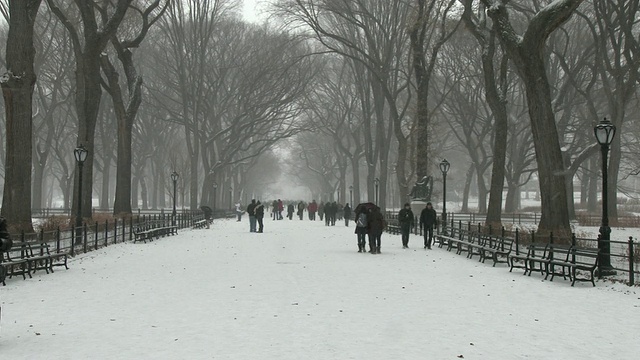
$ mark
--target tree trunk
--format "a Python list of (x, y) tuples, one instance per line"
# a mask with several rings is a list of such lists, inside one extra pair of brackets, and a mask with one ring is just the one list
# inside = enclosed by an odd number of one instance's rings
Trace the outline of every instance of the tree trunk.
[(34, 25), (41, 0), (9, 1), (9, 27), (6, 50), (6, 63), (7, 71), (0, 79), (5, 104), (6, 126), (6, 144), (5, 179), (2, 204), (2, 216), (6, 218), (8, 224), (13, 231), (23, 230), (27, 232), (34, 232), (31, 218), (32, 176), (32, 135), (33, 131), (32, 112), (32, 100), (36, 76), (34, 70), (35, 49), (34, 45)]
[(467, 174), (464, 188), (463, 193), (463, 199), (461, 211), (465, 213), (469, 212), (469, 200), (471, 185), (475, 168), (473, 164), (472, 163), (467, 171)]
[(590, 213), (596, 213), (598, 210), (598, 174), (599, 170), (597, 156), (592, 156), (589, 162), (589, 173), (588, 177), (589, 181), (587, 207), (587, 211)]
[(583, 0), (559, 0), (551, 3), (540, 10), (530, 21), (523, 36), (518, 36), (509, 21), (508, 13), (504, 4), (498, 1), (482, 0), (488, 10), (489, 16), (494, 20), (499, 38), (512, 59), (525, 86), (528, 107), (536, 156), (541, 194), (542, 212), (538, 232), (545, 234), (552, 232), (557, 236), (568, 241), (571, 231), (569, 223), (565, 177), (565, 171), (551, 99), (551, 92), (544, 61), (544, 45), (550, 34), (570, 17), (573, 12)]

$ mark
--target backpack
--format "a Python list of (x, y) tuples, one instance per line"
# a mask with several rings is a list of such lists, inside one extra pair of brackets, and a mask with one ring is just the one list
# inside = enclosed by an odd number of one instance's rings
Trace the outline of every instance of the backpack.
[(363, 212), (359, 214), (356, 224), (357, 227), (366, 227), (367, 225), (367, 217), (366, 213)]

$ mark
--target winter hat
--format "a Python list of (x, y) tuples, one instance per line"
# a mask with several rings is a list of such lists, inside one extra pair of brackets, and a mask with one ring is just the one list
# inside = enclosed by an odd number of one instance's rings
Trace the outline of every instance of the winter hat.
[(429, 202), (425, 205), (433, 205), (431, 204), (433, 203)]
[(410, 203), (405, 203), (404, 206), (407, 207), (405, 206), (410, 206)]

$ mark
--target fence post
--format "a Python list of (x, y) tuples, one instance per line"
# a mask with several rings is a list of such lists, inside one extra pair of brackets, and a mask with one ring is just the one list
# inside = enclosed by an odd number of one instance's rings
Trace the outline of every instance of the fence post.
[(84, 253), (87, 253), (87, 226), (86, 221), (83, 225), (82, 229), (83, 233), (83, 249)]
[(635, 259), (634, 248), (634, 244), (633, 237), (630, 236), (629, 239), (628, 243), (629, 249), (628, 247), (629, 253), (629, 286), (634, 286), (635, 275), (634, 271), (634, 263)]
[(115, 218), (114, 221), (114, 244), (117, 244), (118, 234), (118, 227), (117, 218)]
[(94, 245), (96, 251), (98, 248), (98, 240), (99, 232), (98, 223), (96, 220), (94, 227), (95, 225), (94, 238)]
[(70, 252), (70, 256), (75, 256), (75, 244), (76, 234), (76, 230), (75, 226), (71, 226), (71, 231)]
[(108, 245), (108, 234), (109, 224), (108, 220), (109, 219), (105, 220), (105, 228), (104, 239), (105, 247), (109, 246)]
[(126, 240), (126, 222), (125, 218), (122, 218), (122, 242), (125, 242)]
[(519, 230), (517, 227), (515, 230), (515, 239), (516, 255), (519, 255)]
[(61, 247), (60, 241), (61, 243), (60, 234), (60, 227), (58, 226), (56, 230), (56, 234), (55, 239), (56, 237), (56, 253), (60, 253), (61, 252), (60, 245)]

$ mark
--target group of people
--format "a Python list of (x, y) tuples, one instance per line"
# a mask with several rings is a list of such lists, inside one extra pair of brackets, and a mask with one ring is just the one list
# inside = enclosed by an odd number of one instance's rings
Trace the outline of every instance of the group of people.
[[(366, 235), (369, 239), (369, 253), (376, 254), (380, 254), (381, 242), (381, 237), (386, 225), (384, 218), (378, 206), (369, 203), (359, 205), (355, 210), (355, 215), (356, 227), (355, 232), (357, 236), (358, 248), (359, 253), (366, 252)], [(424, 249), (430, 249), (433, 242), (433, 230), (437, 223), (437, 215), (432, 205), (429, 201), (420, 214), (419, 223), (420, 228), (423, 229), (424, 239)], [(408, 249), (410, 233), (415, 224), (414, 215), (409, 203), (406, 203), (398, 215), (398, 219), (401, 230), (403, 248)]]
[[(380, 254), (382, 232), (387, 226), (379, 207), (371, 203), (357, 205), (354, 211), (356, 226), (355, 233), (357, 234), (358, 252), (366, 252), (366, 237), (369, 237), (369, 253)], [(317, 212), (321, 221), (324, 217), (326, 226), (334, 226), (339, 212), (345, 220), (345, 226), (349, 226), (352, 210), (348, 203), (344, 207), (340, 207), (336, 202), (330, 202), (317, 204), (314, 199), (307, 207), (304, 202), (300, 201), (297, 206), (299, 217), (302, 221), (305, 207), (309, 214), (309, 219), (313, 221)], [(424, 249), (430, 249), (433, 242), (433, 231), (437, 223), (437, 213), (429, 201), (419, 216), (419, 225), (424, 235)], [(399, 213), (398, 218), (402, 236), (402, 244), (405, 249), (409, 247), (409, 239), (411, 231), (415, 225), (414, 214), (409, 203), (406, 203)], [(263, 222), (265, 210), (263, 203), (254, 199), (247, 207), (246, 211), (249, 217), (250, 232), (264, 233), (264, 228)], [(272, 220), (283, 220), (282, 213), (284, 209), (284, 203), (279, 199), (272, 202)], [(290, 203), (287, 208), (287, 217), (292, 221), (295, 205)], [(241, 205), (236, 203), (237, 221), (241, 221), (241, 217), (243, 213)]]
[[(300, 220), (303, 220), (304, 211), (308, 211), (309, 220), (316, 221), (316, 213), (321, 221), (324, 220), (326, 226), (335, 226), (336, 218), (340, 219), (344, 218), (346, 226), (349, 226), (352, 210), (348, 203), (344, 207), (334, 202), (321, 203), (319, 204), (314, 200), (307, 205), (304, 201), (300, 201), (296, 206), (294, 202), (287, 205), (287, 217), (292, 220), (297, 207), (297, 214)], [(261, 233), (265, 230), (263, 221), (265, 210), (264, 204), (254, 199), (247, 207), (245, 212), (249, 215), (250, 232), (256, 232)], [(271, 210), (273, 220), (283, 220), (284, 202), (280, 199), (272, 201)], [(235, 204), (236, 209), (237, 221), (240, 222), (244, 213), (240, 203)]]

